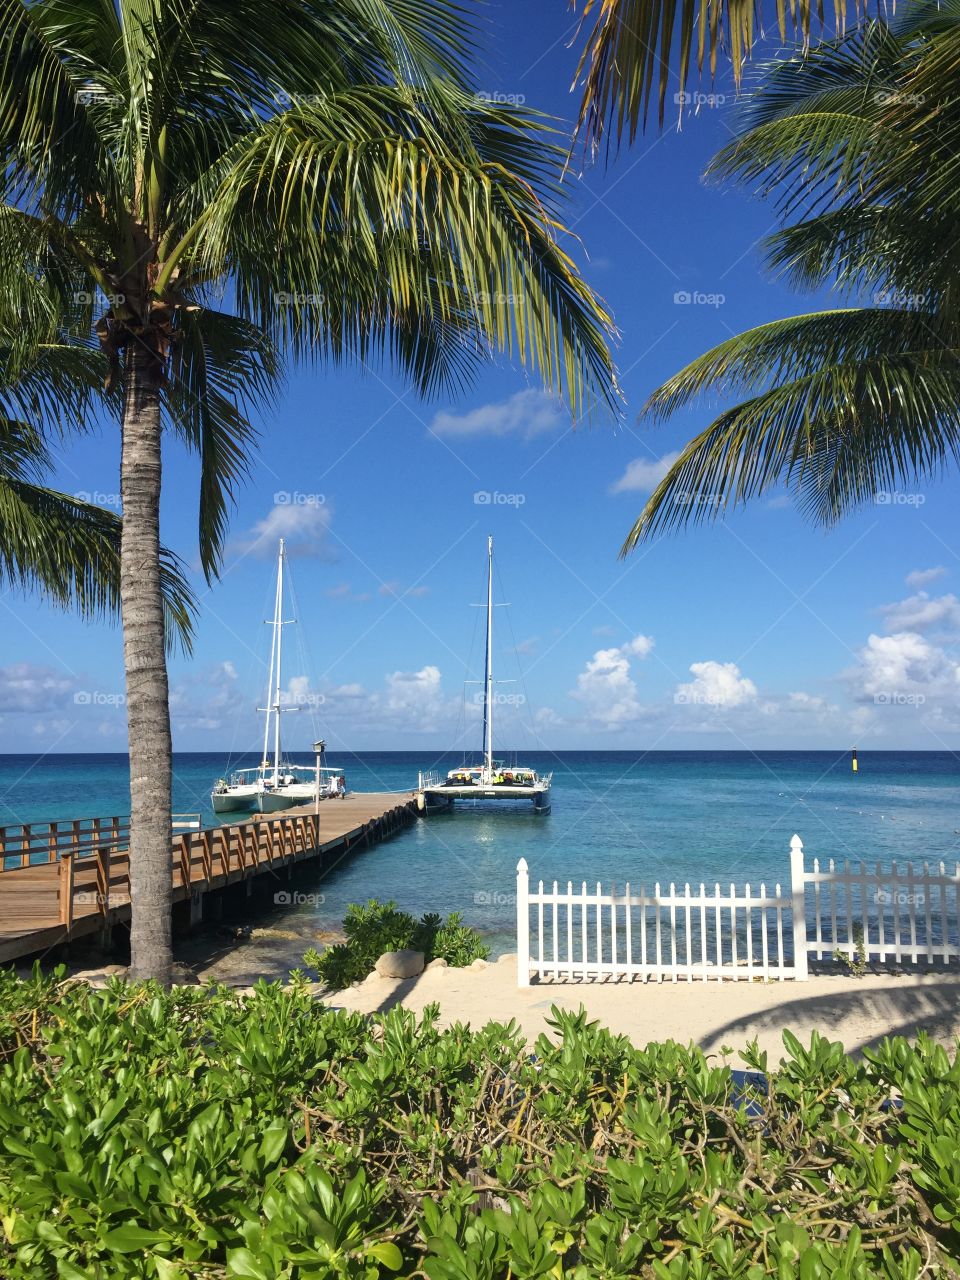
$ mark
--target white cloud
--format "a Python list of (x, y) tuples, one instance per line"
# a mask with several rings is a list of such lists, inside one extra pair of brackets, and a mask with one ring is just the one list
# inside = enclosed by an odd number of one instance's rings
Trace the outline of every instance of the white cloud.
[(803, 691), (788, 693), (785, 705), (786, 710), (798, 712), (810, 712), (817, 713), (836, 710), (836, 708), (830, 705), (825, 698), (819, 695), (812, 695)]
[(0, 712), (30, 712), (45, 711), (65, 705), (73, 689), (73, 682), (70, 677), (49, 667), (22, 662), (0, 669)]
[(906, 696), (930, 696), (956, 694), (960, 689), (960, 668), (941, 648), (915, 632), (903, 632), (885, 636), (871, 634), (859, 654), (859, 666), (851, 675), (857, 694), (875, 701), (895, 704)]
[(260, 558), (268, 559), (276, 556), (280, 537), (285, 539), (287, 553), (291, 558), (306, 557), (333, 559), (328, 535), (332, 517), (332, 509), (328, 504), (317, 502), (276, 503), (264, 518), (256, 523), (248, 536), (238, 544), (239, 549)]
[(328, 697), (331, 699), (343, 698), (344, 699), (352, 699), (361, 698), (367, 696), (364, 686), (358, 682), (351, 682), (335, 687), (330, 690)]
[(733, 662), (721, 663), (714, 660), (692, 663), (689, 669), (694, 678), (691, 682), (677, 684), (674, 700), (677, 704), (686, 704), (724, 708), (734, 708), (757, 698), (757, 689), (753, 681), (741, 675), (739, 667)]
[(640, 719), (645, 711), (638, 698), (636, 685), (632, 677), (630, 658), (645, 658), (654, 647), (653, 637), (638, 635), (620, 647), (597, 650), (577, 679), (577, 687), (570, 695), (583, 704), (590, 719), (607, 729), (620, 727)]
[(331, 588), (327, 589), (325, 593), (328, 598), (346, 600), (353, 602), (362, 602), (369, 601), (371, 597), (369, 592), (354, 592), (349, 583), (341, 583)]
[(657, 487), (680, 455), (679, 451), (672, 451), (657, 459), (635, 459), (629, 463), (623, 475), (611, 487), (611, 493), (632, 492), (650, 493)]
[(244, 692), (239, 688), (238, 675), (232, 662), (224, 661), (212, 667), (198, 670), (179, 681), (171, 688), (169, 699), (170, 713), (178, 728), (219, 732), (233, 731), (242, 717), (251, 710)]
[[(914, 716), (919, 712), (925, 721), (936, 721), (941, 731), (960, 729), (960, 668), (955, 655), (955, 642), (960, 636), (960, 601), (953, 595), (931, 598), (923, 591), (882, 609), (889, 634), (871, 634), (859, 652), (857, 666), (843, 673), (853, 698), (862, 703), (874, 703), (878, 710), (880, 732), (891, 726), (903, 725), (903, 714)], [(900, 715), (891, 721), (891, 714), (898, 710)]]
[(382, 583), (378, 589), (378, 595), (397, 597), (405, 596), (419, 598), (428, 595), (430, 588), (425, 585), (420, 585), (404, 588), (400, 582), (396, 580)]
[(882, 606), (886, 628), (891, 632), (924, 631), (934, 627), (950, 629), (960, 627), (960, 600), (952, 594), (931, 598), (925, 592), (921, 591), (897, 603)]
[(649, 655), (653, 648), (655, 643), (653, 637), (647, 636), (639, 633), (633, 640), (627, 642), (621, 646), (621, 652), (628, 656), (643, 658)]
[(545, 392), (529, 389), (515, 394), (505, 401), (484, 405), (459, 416), (442, 410), (434, 416), (429, 430), (439, 436), (458, 438), (517, 435), (526, 439), (557, 430), (567, 418), (562, 402)]
[(929, 585), (946, 575), (947, 569), (942, 566), (937, 566), (926, 569), (916, 569), (907, 574), (905, 581), (907, 586), (915, 589), (919, 589)]
[(442, 687), (442, 676), (438, 667), (429, 663), (418, 671), (412, 672), (396, 671), (387, 675), (385, 680), (386, 688), (383, 703), (386, 712), (400, 724), (418, 731), (434, 731), (446, 725), (453, 709), (453, 701), (445, 696)]

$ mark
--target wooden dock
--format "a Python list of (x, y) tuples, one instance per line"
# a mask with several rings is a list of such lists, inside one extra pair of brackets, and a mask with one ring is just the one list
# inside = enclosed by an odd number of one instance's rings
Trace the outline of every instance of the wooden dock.
[[(129, 920), (129, 820), (115, 817), (0, 827), (0, 963), (44, 952), (69, 940), (99, 934), (106, 939), (114, 926)], [(251, 896), (256, 878), (272, 876), (280, 887), (290, 878), (295, 864), (312, 861), (321, 875), (348, 853), (385, 839), (416, 819), (416, 796), (393, 793), (351, 793), (344, 798), (324, 800), (317, 808), (309, 804), (274, 815), (255, 815), (234, 824), (175, 834), (172, 842), (171, 871), (175, 909), (197, 924), (209, 915), (204, 906), (220, 908), (224, 889), (240, 883)]]

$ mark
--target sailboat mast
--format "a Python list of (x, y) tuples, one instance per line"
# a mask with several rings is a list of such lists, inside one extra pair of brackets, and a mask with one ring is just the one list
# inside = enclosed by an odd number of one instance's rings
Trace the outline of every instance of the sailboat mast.
[(274, 787), (279, 784), (281, 692), (282, 683), (281, 668), (283, 584), (284, 541), (281, 538), (279, 552), (276, 609), (275, 619), (276, 649), (275, 675), (276, 679), (274, 704), (275, 722), (274, 757)]
[[(271, 716), (274, 688), (274, 674), (277, 650), (278, 624), (281, 606), (279, 592), (280, 588), (279, 569), (277, 587), (275, 594), (275, 603), (268, 678), (264, 710), (265, 714), (264, 739), (261, 769), (266, 770), (268, 758)], [(282, 560), (282, 541), (281, 543), (281, 564)]]
[(493, 560), (493, 537), (488, 536), (488, 575), (485, 677), (484, 708), (484, 748), (485, 764), (488, 774), (492, 773), (493, 761), (493, 731), (492, 726), (493, 684), (492, 661), (492, 623), (493, 611), (492, 588)]

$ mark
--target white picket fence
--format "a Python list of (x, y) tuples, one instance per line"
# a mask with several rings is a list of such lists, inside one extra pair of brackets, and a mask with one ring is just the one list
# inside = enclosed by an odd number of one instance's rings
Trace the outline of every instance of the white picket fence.
[(925, 861), (919, 870), (911, 863), (884, 868), (880, 863), (872, 870), (863, 863), (838, 865), (831, 858), (824, 869), (816, 858), (811, 871), (802, 873), (807, 892), (806, 953), (818, 959), (827, 959), (837, 950), (854, 957), (861, 943), (866, 957), (880, 962), (960, 962), (960, 938), (958, 934), (958, 896), (960, 892), (960, 862), (950, 872), (942, 861), (932, 867)]
[(665, 893), (658, 882), (649, 894), (644, 887), (589, 891), (584, 880), (578, 892), (569, 880), (564, 892), (555, 880), (549, 890), (541, 880), (532, 892), (525, 858), (517, 867), (517, 949), (519, 986), (537, 980), (766, 980), (807, 979), (809, 957), (828, 961), (838, 950), (855, 957), (861, 941), (867, 961), (960, 962), (960, 863), (951, 874), (942, 862), (932, 872), (927, 862), (919, 872), (912, 865), (868, 868), (830, 860), (825, 871), (815, 859), (812, 871), (805, 870), (802, 840), (794, 835), (790, 851), (790, 890), (785, 894), (777, 883), (770, 895), (763, 883), (755, 895), (748, 884), (740, 891), (732, 883), (724, 894), (718, 882), (710, 894), (702, 882), (695, 893), (687, 882), (680, 893), (673, 882)]

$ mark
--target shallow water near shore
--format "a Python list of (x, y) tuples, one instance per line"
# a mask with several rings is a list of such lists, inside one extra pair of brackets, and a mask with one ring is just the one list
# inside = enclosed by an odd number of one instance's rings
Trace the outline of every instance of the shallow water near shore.
[[(391, 898), (413, 913), (459, 911), (485, 934), (495, 956), (515, 948), (513, 895), (517, 860), (526, 857), (532, 880), (654, 886), (654, 882), (772, 885), (789, 882), (789, 838), (799, 832), (810, 859), (953, 861), (960, 857), (960, 759), (952, 752), (860, 752), (860, 773), (851, 772), (849, 752), (689, 752), (525, 752), (524, 761), (554, 775), (552, 813), (538, 816), (526, 808), (468, 806), (418, 822), (393, 839), (352, 856), (315, 884), (306, 876), (299, 887), (309, 901), (273, 910), (257, 922), (279, 936), (256, 938), (230, 958), (229, 967), (276, 977), (295, 965), (317, 934), (337, 929), (350, 902)], [(19, 756), (0, 756), (0, 825), (129, 812), (127, 758), (121, 755)], [(343, 766), (352, 791), (401, 791), (414, 787), (419, 768), (453, 767), (461, 758), (438, 761), (427, 753), (397, 752), (331, 756), (331, 762)], [(200, 812), (207, 823), (215, 820), (208, 806), (211, 783), (227, 769), (223, 753), (175, 755), (174, 804), (178, 812)]]

